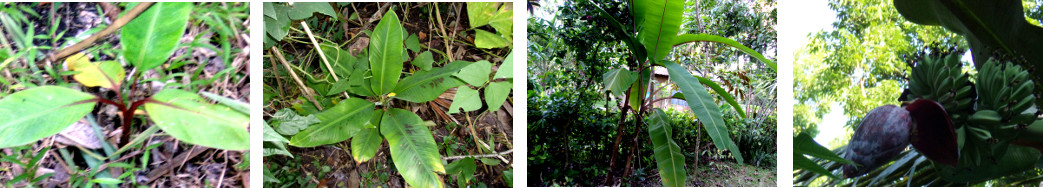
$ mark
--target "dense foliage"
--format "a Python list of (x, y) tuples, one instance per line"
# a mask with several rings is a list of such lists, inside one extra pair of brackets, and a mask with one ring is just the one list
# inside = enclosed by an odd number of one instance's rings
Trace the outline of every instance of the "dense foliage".
[[(529, 185), (541, 186), (560, 185), (627, 185), (634, 186), (661, 185), (653, 144), (647, 130), (651, 128), (640, 123), (653, 121), (651, 116), (625, 116), (621, 114), (622, 98), (604, 90), (609, 86), (601, 82), (621, 68), (633, 68), (644, 62), (640, 53), (631, 53), (624, 35), (612, 30), (612, 16), (623, 26), (636, 25), (627, 2), (611, 1), (565, 1), (561, 7), (540, 7), (535, 9), (535, 16), (528, 19), (529, 60), (528, 97)], [(716, 43), (678, 44), (667, 57), (696, 72), (720, 84), (723, 91), (734, 97), (744, 105), (745, 117), (722, 100), (716, 103), (722, 111), (728, 137), (737, 144), (740, 154), (719, 149), (694, 115), (686, 108), (680, 109), (664, 108), (665, 122), (672, 130), (667, 132), (688, 160), (678, 165), (693, 168), (702, 164), (717, 162), (740, 162), (732, 159), (745, 158), (747, 163), (773, 169), (776, 155), (776, 128), (774, 79), (776, 75), (772, 69), (736, 49)], [(683, 4), (684, 10), (680, 33), (705, 33), (729, 38), (758, 52), (773, 56), (775, 48), (775, 1), (688, 1)], [(673, 84), (655, 83), (654, 88), (678, 89)], [(685, 100), (669, 99), (658, 102), (664, 104), (683, 104)], [(699, 184), (698, 176), (680, 184)], [(608, 162), (618, 154), (616, 169)], [(613, 151), (619, 137), (625, 144)], [(628, 173), (622, 181), (609, 179)], [(658, 97), (668, 97), (675, 93), (657, 93)], [(633, 164), (622, 164), (633, 159)]]

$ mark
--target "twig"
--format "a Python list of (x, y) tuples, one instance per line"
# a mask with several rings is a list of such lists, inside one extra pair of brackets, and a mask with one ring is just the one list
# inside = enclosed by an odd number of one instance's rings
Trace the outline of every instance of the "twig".
[(305, 172), (312, 182), (316, 184), (320, 184), (320, 182), (306, 169), (302, 166), (297, 167), (302, 171), (300, 172)]
[(87, 38), (69, 47), (63, 49), (46, 59), (53, 62), (63, 58), (83, 49), (92, 44), (101, 38), (111, 34), (129, 22), (150, 7), (155, 2), (144, 2), (139, 4), (129, 11), (123, 16), (113, 22), (110, 26)]
[(377, 21), (382, 18), (383, 13), (385, 13), (392, 3), (388, 2), (381, 6), (380, 9), (375, 12), (374, 11), (374, 15), (366, 22), (373, 22)]
[(310, 40), (315, 47), (315, 49), (320, 53), (318, 53), (321, 59), (326, 66), (330, 73), (333, 77), (335, 81), (339, 81), (339, 79), (326, 58), (323, 51), (320, 46), (315, 39), (310, 28), (305, 21), (301, 21), (302, 26), (304, 30), (309, 37)]
[[(339, 82), (339, 78), (338, 77), (332, 68), (332, 67), (328, 61), (321, 48), (315, 39), (309, 27), (304, 20), (300, 22), (306, 32), (306, 33), (309, 37), (310, 40), (315, 47), (315, 48), (319, 53), (320, 58), (326, 66), (330, 73), (334, 79), (334, 80)], [(345, 92), (341, 93), (344, 95), (346, 99), (350, 99), (351, 97)], [(340, 58), (339, 56), (338, 59)]]
[(105, 16), (109, 18), (110, 20), (114, 20), (118, 19), (119, 14), (121, 10), (120, 9), (120, 8), (110, 3), (106, 2), (100, 2), (99, 4), (105, 12)]
[(227, 166), (228, 162), (227, 153), (229, 151), (225, 150), (224, 149), (225, 160), (224, 164), (221, 166), (224, 166), (224, 168), (222, 168), (222, 172), (220, 177), (218, 181), (218, 183), (216, 187), (220, 188), (223, 184), (224, 176), (226, 173), (228, 168)]
[(314, 99), (312, 91), (303, 83), (286, 61), (281, 52), (273, 46), (270, 49), (277, 58), (282, 65), (290, 72), (291, 76), (296, 82), (299, 85), (305, 96), (307, 98), (316, 106), (319, 111), (323, 110), (320, 104)]
[(452, 56), (451, 47), (452, 46), (448, 41), (443, 22), (441, 17), (439, 7), (438, 9), (437, 3), (435, 6), (436, 10), (436, 12), (435, 10), (437, 20), (439, 24), (440, 31), (442, 35), (442, 38), (446, 46), (446, 57), (450, 60), (446, 62), (452, 62), (455, 60)]
[(500, 157), (507, 154), (513, 153), (513, 148), (509, 150), (497, 153), (489, 154), (473, 155), (453, 156), (449, 156), (441, 158), (444, 160), (451, 160), (467, 158), (469, 157), (474, 158), (483, 158)]
[[(457, 35), (458, 29), (460, 25), (460, 20), (461, 16), (458, 14), (457, 13), (456, 17), (454, 24), (453, 23), (452, 34), (449, 36), (454, 38), (451, 39), (455, 39), (455, 38)], [(459, 13), (461, 12), (459, 4), (453, 4), (458, 6), (454, 6), (456, 12)], [(447, 51), (447, 53), (452, 54), (452, 52), (451, 51)]]
[[(483, 112), (480, 114), (472, 121), (469, 116), (465, 112), (465, 116), (469, 119), (468, 120), (471, 125), (469, 126), (468, 127), (474, 140), (479, 147), (484, 147), (490, 151), (494, 151), (494, 148), (489, 145), (480, 139), (479, 139), (476, 131), (474, 127), (477, 125), (477, 121), (483, 116), (484, 116), (485, 112)], [(509, 163), (509, 160), (497, 155), (496, 157), (506, 163)]]
[[(168, 174), (172, 170), (176, 170), (184, 165), (187, 160), (195, 157), (205, 151), (209, 149), (205, 149), (200, 146), (194, 146), (186, 152), (184, 152), (169, 160), (170, 162), (156, 168), (153, 168), (146, 176), (147, 179), (146, 182), (152, 182), (156, 180), (161, 176)], [(181, 161), (180, 163), (176, 161)]]

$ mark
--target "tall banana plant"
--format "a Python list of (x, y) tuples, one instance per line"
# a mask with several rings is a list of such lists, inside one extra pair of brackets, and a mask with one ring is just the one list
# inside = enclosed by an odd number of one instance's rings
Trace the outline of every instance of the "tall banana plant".
[(671, 129), (667, 122), (662, 120), (666, 117), (659, 108), (653, 111), (651, 107), (655, 95), (641, 95), (652, 89), (650, 71), (657, 66), (666, 68), (672, 82), (676, 83), (682, 94), (675, 97), (686, 101), (692, 111), (709, 134), (718, 149), (730, 151), (740, 164), (745, 162), (737, 146), (729, 136), (728, 130), (722, 118), (722, 113), (715, 99), (705, 88), (704, 84), (712, 88), (745, 119), (745, 112), (728, 92), (723, 92), (719, 85), (705, 78), (692, 75), (688, 69), (681, 65), (670, 61), (667, 56), (674, 46), (694, 42), (714, 42), (734, 47), (760, 61), (772, 69), (776, 69), (775, 63), (757, 52), (733, 40), (723, 37), (706, 34), (679, 34), (685, 4), (683, 0), (633, 0), (629, 2), (635, 25), (630, 27), (623, 25), (610, 14), (599, 7), (600, 16), (609, 21), (616, 35), (623, 40), (638, 63), (638, 67), (621, 68), (608, 71), (604, 76), (604, 88), (613, 95), (624, 98), (622, 107), (624, 116), (631, 111), (635, 113), (639, 122), (651, 112), (648, 133), (653, 142), (655, 159), (664, 186), (683, 186), (687, 178), (684, 162), (684, 156), (674, 140), (670, 137)]

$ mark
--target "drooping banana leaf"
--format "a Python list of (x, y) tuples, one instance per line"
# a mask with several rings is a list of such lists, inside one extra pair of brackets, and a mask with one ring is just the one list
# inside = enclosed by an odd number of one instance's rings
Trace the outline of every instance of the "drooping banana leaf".
[[(711, 87), (715, 92), (719, 95), (735, 109), (741, 117), (745, 118), (746, 116), (745, 112), (730, 93), (725, 90), (719, 85), (717, 83), (703, 77), (695, 76), (701, 83)], [(680, 99), (685, 100), (683, 93), (677, 93), (672, 97)]]
[(717, 148), (723, 150), (729, 150), (740, 164), (744, 163), (741, 153), (737, 146), (732, 140), (729, 135), (728, 130), (723, 120), (721, 111), (714, 99), (696, 78), (685, 68), (675, 63), (667, 61), (661, 62), (666, 68), (670, 76), (671, 81), (675, 82), (685, 97), (690, 109), (704, 126)]
[(660, 109), (655, 109), (655, 111), (650, 117), (648, 133), (653, 143), (655, 157), (659, 174), (662, 180), (663, 186), (678, 187), (684, 187), (687, 179), (687, 174), (685, 168), (685, 158), (681, 151), (681, 149), (672, 138), (672, 131), (668, 121), (669, 117)]
[(774, 70), (777, 70), (776, 64), (772, 61), (766, 58), (761, 54), (748, 47), (745, 46), (738, 42), (731, 39), (719, 36), (706, 34), (683, 34), (678, 36), (674, 41), (674, 46), (686, 43), (693, 42), (714, 42), (734, 47), (745, 53), (766, 64)]

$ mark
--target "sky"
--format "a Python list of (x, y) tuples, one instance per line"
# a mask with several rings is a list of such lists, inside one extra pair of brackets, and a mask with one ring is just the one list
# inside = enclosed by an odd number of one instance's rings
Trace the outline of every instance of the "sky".
[[(800, 3), (779, 3), (779, 10), (800, 10), (793, 12), (788, 12), (780, 15), (778, 27), (779, 35), (779, 64), (789, 64), (791, 68), (794, 63), (794, 52), (806, 45), (810, 34), (824, 30), (829, 31), (833, 29), (832, 23), (836, 21), (836, 12), (830, 9), (827, 0), (805, 0)], [(824, 145), (830, 143), (840, 135), (845, 134), (843, 127), (848, 118), (844, 116), (842, 109), (838, 104), (834, 104), (831, 111), (821, 118), (823, 119), (818, 126), (820, 133), (814, 138), (817, 142)], [(792, 80), (792, 77), (784, 78), (780, 76), (780, 79), (788, 79)], [(789, 101), (796, 101), (793, 97)]]
[(558, 7), (562, 6), (563, 1), (555, 0), (540, 0), (539, 3), (541, 6), (535, 9), (534, 10), (532, 17), (537, 17), (546, 20), (552, 20), (556, 11), (557, 11)]

